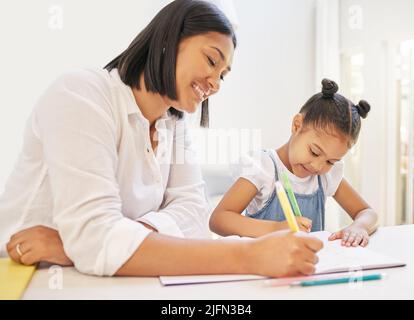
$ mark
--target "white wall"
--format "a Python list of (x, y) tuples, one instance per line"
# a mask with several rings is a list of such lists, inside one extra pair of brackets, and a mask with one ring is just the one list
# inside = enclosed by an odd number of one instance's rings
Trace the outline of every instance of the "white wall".
[[(0, 36), (1, 42), (0, 59), (2, 66), (0, 76), (0, 146), (1, 150), (0, 167), (0, 193), (3, 189), (5, 182), (12, 168), (20, 149), (25, 121), (37, 99), (53, 79), (62, 73), (73, 68), (92, 67), (102, 67), (124, 49), (167, 1), (159, 0), (144, 1), (128, 0), (119, 1), (79, 0), (56, 1), (50, 0), (1, 0), (0, 5)], [(62, 20), (58, 19), (60, 7)]]
[[(414, 7), (414, 1), (410, 0), (340, 0), (341, 26), (341, 31), (340, 44), (342, 49), (350, 48), (363, 45), (366, 46), (385, 40), (402, 41), (413, 38), (414, 34), (414, 21), (413, 17)], [(350, 28), (350, 12), (357, 12), (352, 10), (352, 6), (360, 6), (362, 10), (362, 29)]]
[[(151, 19), (160, 8), (170, 1), (130, 0), (117, 1), (79, 0), (62, 1), (44, 0), (2, 0), (0, 4), (0, 30), (2, 71), (0, 77), (0, 147), (2, 151), (0, 161), (0, 193), (12, 168), (21, 146), (21, 140), (24, 124), (36, 100), (52, 80), (61, 73), (72, 68), (102, 66), (125, 48), (136, 35)], [(315, 31), (314, 0), (262, 0), (254, 1), (234, 0), (239, 26), (238, 31), (239, 45), (235, 57), (232, 72), (222, 86), (223, 90), (211, 101), (211, 128), (262, 128), (264, 147), (277, 147), (289, 138), (291, 117), (314, 92)], [(62, 9), (62, 29), (52, 29), (60, 24), (59, 19), (53, 20), (59, 12), (48, 12), (56, 5)]]
[[(396, 88), (395, 60), (399, 43), (402, 41), (414, 38), (414, 0), (340, 0), (340, 15), (341, 19), (340, 32), (340, 49), (343, 54), (351, 52), (360, 52), (365, 55), (363, 71), (364, 83), (363, 98), (371, 103), (372, 109), (367, 119), (363, 121), (360, 139), (360, 162), (358, 168), (359, 183), (361, 193), (380, 214), (380, 220), (382, 224), (393, 224), (398, 220), (396, 210), (397, 185), (396, 166), (398, 147), (398, 129), (395, 122), (397, 109), (395, 92)], [(355, 9), (359, 10), (361, 24), (355, 23), (356, 13)], [(395, 165), (390, 165), (391, 161)]]
[(314, 92), (315, 60), (315, 2), (311, 0), (267, 0), (251, 1), (235, 0), (234, 4), (238, 17), (239, 22), (238, 35), (239, 45), (236, 51), (233, 66), (233, 70), (222, 85), (223, 91), (216, 97), (212, 98), (211, 123), (211, 128), (261, 128), (263, 133), (263, 147), (275, 147), (287, 141), (290, 131), (291, 118)]

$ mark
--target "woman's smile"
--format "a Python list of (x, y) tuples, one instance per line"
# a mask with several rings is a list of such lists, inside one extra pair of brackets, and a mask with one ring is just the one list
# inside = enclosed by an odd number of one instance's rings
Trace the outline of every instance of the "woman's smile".
[(198, 84), (194, 82), (193, 82), (191, 86), (192, 86), (193, 91), (195, 94), (198, 102), (200, 103), (205, 100), (208, 96), (210, 92), (210, 90), (205, 90)]

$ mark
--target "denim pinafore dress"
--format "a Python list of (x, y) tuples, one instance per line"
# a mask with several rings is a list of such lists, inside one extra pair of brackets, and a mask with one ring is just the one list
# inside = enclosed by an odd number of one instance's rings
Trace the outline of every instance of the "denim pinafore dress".
[[(302, 194), (294, 193), (298, 204), (302, 214), (302, 216), (309, 218), (312, 222), (312, 232), (324, 230), (325, 220), (325, 198), (321, 180), (321, 178), (318, 174), (318, 188), (313, 194)], [(257, 213), (250, 213), (246, 211), (246, 216), (257, 219), (279, 221), (284, 221), (286, 220), (284, 215), (278, 198), (276, 194), (276, 187), (272, 194), (263, 207)], [(271, 152), (265, 151), (269, 156), (274, 164), (275, 172), (275, 181), (279, 181), (276, 161)]]

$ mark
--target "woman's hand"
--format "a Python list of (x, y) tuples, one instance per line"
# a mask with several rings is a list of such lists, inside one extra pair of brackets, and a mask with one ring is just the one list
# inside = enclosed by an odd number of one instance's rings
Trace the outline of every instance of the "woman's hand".
[(288, 231), (281, 231), (269, 234), (246, 243), (248, 252), (246, 261), (250, 264), (248, 271), (254, 274), (258, 274), (266, 276), (277, 277), (301, 275), (299, 274), (309, 275), (315, 273), (315, 265), (318, 261), (318, 257), (316, 253), (323, 247), (323, 242), (318, 239), (301, 232), (297, 233), (293, 233)]
[[(73, 263), (66, 254), (64, 250), (62, 241), (57, 231), (54, 229), (43, 226), (35, 226), (21, 231), (13, 235), (7, 245), (7, 252), (13, 261), (26, 265), (32, 265), (42, 261), (63, 266), (72, 266)], [(147, 224), (141, 222), (145, 227), (153, 231), (157, 232), (157, 230)]]
[[(312, 225), (312, 220), (309, 219), (305, 217), (295, 217), (296, 220), (298, 224), (300, 231), (303, 231), (308, 233), (311, 231)], [(276, 231), (283, 230), (289, 230), (290, 228), (287, 221), (282, 221), (280, 222), (276, 222)]]
[(65, 266), (71, 266), (73, 263), (64, 252), (63, 244), (57, 231), (53, 229), (43, 226), (37, 226), (20, 231), (13, 235), (7, 245), (7, 250), (9, 255), (15, 262), (24, 264), (25, 265), (32, 265), (42, 261)]
[(352, 223), (351, 225), (343, 229), (332, 234), (329, 238), (330, 242), (331, 241), (339, 239), (342, 239), (341, 244), (348, 247), (352, 246), (355, 247), (359, 246), (366, 247), (369, 241), (369, 235), (367, 230), (363, 227), (358, 226)]

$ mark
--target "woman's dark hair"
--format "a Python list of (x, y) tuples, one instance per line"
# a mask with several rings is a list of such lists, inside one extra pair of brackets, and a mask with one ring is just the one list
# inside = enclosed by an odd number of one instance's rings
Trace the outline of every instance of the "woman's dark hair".
[(350, 139), (351, 144), (353, 144), (357, 141), (361, 126), (361, 118), (366, 118), (371, 108), (367, 101), (362, 100), (356, 105), (343, 96), (337, 93), (338, 89), (338, 85), (334, 81), (327, 79), (322, 79), (322, 91), (312, 96), (301, 109), (300, 113), (304, 115), (303, 126), (312, 125), (316, 128), (325, 129), (336, 129)]
[[(140, 89), (139, 78), (144, 71), (145, 86), (148, 91), (164, 95), (173, 100), (177, 100), (176, 83), (176, 65), (179, 42), (185, 38), (210, 32), (217, 32), (231, 37), (235, 48), (237, 43), (236, 37), (231, 23), (221, 11), (214, 5), (205, 1), (197, 0), (176, 0), (164, 7), (153, 19), (145, 29), (140, 32), (127, 49), (105, 66), (108, 71), (117, 68), (121, 79), (126, 84), (134, 88)], [(201, 126), (208, 127), (209, 118), (208, 113), (208, 99), (202, 102)], [(171, 107), (168, 111), (179, 118), (183, 118), (183, 113)]]

